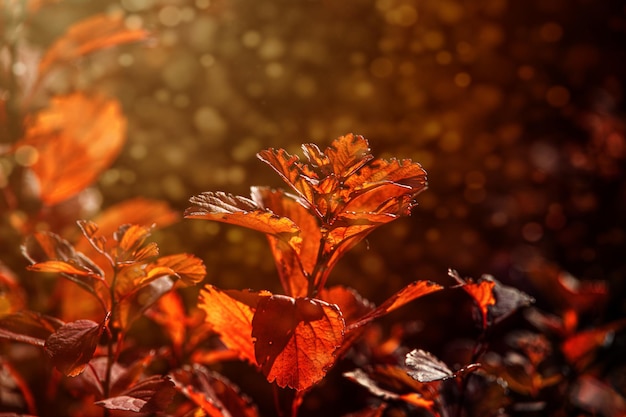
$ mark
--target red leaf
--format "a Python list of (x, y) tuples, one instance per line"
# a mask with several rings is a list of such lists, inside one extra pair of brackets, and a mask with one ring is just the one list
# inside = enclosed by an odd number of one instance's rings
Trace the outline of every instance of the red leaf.
[(39, 64), (40, 77), (47, 72), (52, 65), (63, 62), (69, 62), (95, 51), (121, 44), (140, 41), (147, 37), (147, 32), (140, 29), (127, 29), (122, 15), (114, 16), (106, 14), (100, 14), (78, 22), (69, 28), (66, 33), (49, 48)]
[(380, 365), (371, 368), (367, 368), (367, 372), (362, 369), (357, 369), (351, 372), (344, 373), (344, 376), (368, 389), (374, 395), (388, 401), (403, 401), (417, 407), (424, 408), (432, 412), (436, 416), (440, 415), (435, 410), (435, 403), (439, 393), (427, 384), (421, 383), (412, 378), (406, 373), (406, 369), (397, 366), (385, 365)]
[(369, 313), (374, 309), (374, 305), (360, 296), (354, 289), (341, 286), (335, 286), (323, 289), (319, 294), (320, 299), (329, 303), (337, 305), (342, 313), (343, 318), (348, 326), (357, 320)]
[(556, 265), (544, 262), (533, 263), (528, 275), (534, 285), (543, 295), (549, 299), (551, 303), (563, 311), (573, 310), (578, 313), (582, 313), (599, 309), (607, 305), (608, 293), (608, 286), (606, 281), (581, 281), (560, 268)]
[(83, 372), (86, 365), (92, 358), (99, 341), (100, 336), (104, 328), (104, 323), (97, 323), (90, 320), (79, 320), (63, 325), (47, 338), (45, 345), (45, 350), (52, 360), (57, 369), (67, 376), (75, 376)]
[(56, 318), (29, 311), (23, 311), (0, 317), (0, 338), (2, 338), (27, 343), (38, 346), (44, 346), (46, 337), (48, 337), (64, 324), (64, 323)]
[(238, 417), (258, 417), (258, 412), (255, 406), (251, 402), (249, 398), (241, 393), (237, 386), (219, 374), (197, 365), (190, 369), (184, 369), (175, 371), (174, 376), (174, 381), (176, 385), (176, 389), (192, 401), (211, 417), (223, 417), (227, 416)]
[(106, 409), (128, 411), (139, 413), (155, 413), (165, 410), (171, 401), (175, 392), (173, 381), (169, 377), (156, 375), (147, 378), (137, 383), (127, 390), (118, 395), (95, 403)]
[(351, 331), (387, 314), (392, 311), (420, 297), (443, 289), (443, 287), (430, 281), (421, 280), (423, 281), (416, 281), (408, 285), (392, 296), (379, 306), (349, 326), (348, 330)]
[(269, 382), (275, 382), (281, 387), (290, 387), (299, 391), (307, 389), (323, 378), (335, 360), (334, 353), (343, 341), (345, 325), (339, 309), (335, 306), (319, 300), (306, 298), (295, 298), (279, 295), (261, 297), (252, 321), (252, 336), (255, 340), (255, 351), (256, 359)]
[(90, 97), (78, 93), (66, 96), (54, 98), (49, 108), (40, 112), (32, 123), (27, 126), (24, 138), (14, 145), (16, 150), (22, 147), (32, 147), (35, 156), (30, 168), (39, 180), (39, 197), (47, 205), (54, 205), (75, 195), (93, 182), (109, 166), (119, 153), (125, 140), (126, 120), (123, 115), (119, 104), (116, 100), (99, 97)]
[(211, 326), (213, 330), (220, 335), (222, 341), (227, 348), (237, 351), (240, 359), (245, 360), (252, 364), (256, 364), (252, 334), (253, 307), (235, 299), (228, 294), (210, 285), (207, 285), (200, 291), (198, 307), (206, 312), (206, 321)]
[(590, 330), (580, 332), (566, 339), (561, 345), (561, 350), (566, 359), (578, 369), (582, 371), (595, 357), (598, 349), (612, 342), (615, 331), (620, 329), (626, 327), (626, 319), (622, 319)]

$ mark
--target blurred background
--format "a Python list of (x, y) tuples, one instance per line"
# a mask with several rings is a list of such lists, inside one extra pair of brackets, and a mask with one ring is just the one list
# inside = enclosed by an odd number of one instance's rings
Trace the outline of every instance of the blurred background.
[[(422, 164), (429, 174), (429, 189), (420, 195), (414, 214), (379, 229), (342, 259), (331, 276), (329, 284), (347, 284), (377, 304), (412, 280), (427, 279), (449, 285), (448, 268), (457, 269), (462, 276), (494, 275), (500, 281), (527, 291), (543, 303), (533, 272), (537, 265), (553, 264), (582, 280), (607, 280), (611, 289), (609, 316), (623, 316), (626, 266), (626, 160), (624, 82), (626, 71), (626, 7), (622, 1), (562, 0), (376, 0), (256, 0), (91, 0), (45, 1), (21, 28), (25, 42), (44, 50), (74, 22), (100, 12), (122, 15), (127, 28), (146, 28), (150, 33), (149, 40), (100, 51), (82, 59), (79, 71), (72, 65), (57, 70), (46, 86), (49, 95), (65, 94), (78, 89), (117, 97), (128, 120), (127, 141), (118, 159), (93, 185), (103, 208), (137, 196), (166, 200), (181, 214), (190, 196), (208, 190), (248, 196), (250, 185), (284, 186), (277, 175), (254, 156), (259, 150), (275, 146), (298, 154), (300, 143), (315, 142), (323, 149), (336, 137), (350, 132), (366, 136), (376, 157), (410, 158)], [(273, 261), (263, 235), (239, 228), (205, 221), (183, 220), (156, 233), (162, 253), (191, 252), (205, 260), (208, 270), (207, 281), (220, 287), (280, 290)], [(2, 251), (15, 255), (14, 240), (4, 239)], [(452, 323), (455, 310), (441, 305), (442, 324), (447, 310)], [(2, 259), (17, 270), (23, 259)]]
[[(626, 198), (623, 82), (626, 71), (626, 11), (624, 3), (559, 0), (520, 2), (502, 0), (456, 1), (449, 0), (309, 1), (161, 1), (157, 0), (75, 1), (46, 3), (25, 28), (28, 41), (45, 48), (75, 21), (99, 12), (124, 13), (127, 27), (148, 29), (152, 37), (145, 43), (122, 46), (86, 57), (79, 70), (59, 71), (47, 88), (51, 94), (64, 94), (77, 88), (102, 92), (120, 99), (129, 122), (126, 144), (119, 159), (97, 182), (105, 206), (136, 196), (165, 199), (182, 212), (190, 196), (211, 189), (247, 196), (251, 185), (283, 186), (279, 178), (254, 156), (261, 149), (278, 146), (297, 153), (301, 143), (314, 142), (325, 148), (335, 137), (350, 132), (366, 136), (376, 157), (412, 158), (429, 172), (429, 190), (421, 195), (413, 216), (380, 229), (343, 261), (333, 275), (335, 282), (347, 282), (368, 296), (390, 291), (413, 279), (444, 280), (448, 267), (473, 277), (487, 272), (502, 280), (522, 281), (526, 267), (536, 256), (555, 263), (582, 279), (624, 280)], [(273, 264), (263, 236), (237, 228), (205, 222), (186, 221), (164, 232), (166, 249), (191, 251), (206, 259), (210, 281), (226, 287), (265, 287), (272, 279)]]
[[(475, 278), (485, 272), (529, 291), (526, 270), (538, 259), (553, 263), (581, 279), (605, 279), (623, 291), (626, 202), (623, 80), (626, 73), (626, 7), (620, 1), (550, 0), (533, 1), (479, 0), (470, 3), (451, 0), (304, 1), (150, 0), (93, 1), (46, 1), (19, 26), (22, 41), (44, 51), (75, 22), (100, 12), (122, 15), (127, 28), (149, 30), (149, 40), (104, 50), (59, 69), (46, 81), (48, 95), (66, 94), (79, 89), (119, 98), (128, 121), (127, 140), (120, 156), (95, 184), (103, 208), (136, 196), (163, 199), (182, 213), (192, 195), (213, 189), (247, 196), (251, 185), (283, 186), (277, 175), (254, 156), (261, 149), (278, 146), (297, 154), (301, 143), (314, 142), (323, 148), (338, 136), (351, 132), (366, 136), (376, 157), (412, 158), (429, 172), (429, 189), (419, 196), (419, 204), (412, 216), (377, 230), (370, 238), (347, 255), (334, 272), (330, 282), (348, 284), (376, 302), (415, 278), (446, 282), (448, 267)], [(202, 256), (208, 267), (208, 281), (225, 288), (278, 288), (272, 259), (262, 234), (209, 222), (185, 220), (160, 232), (162, 253), (185, 251)], [(623, 312), (624, 304), (613, 307)]]

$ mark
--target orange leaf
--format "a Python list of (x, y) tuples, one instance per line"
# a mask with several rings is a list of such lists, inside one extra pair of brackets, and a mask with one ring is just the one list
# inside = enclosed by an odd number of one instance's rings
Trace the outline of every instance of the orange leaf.
[(206, 321), (216, 333), (220, 335), (222, 341), (226, 347), (237, 351), (240, 359), (245, 360), (254, 365), (256, 362), (252, 337), (252, 328), (253, 308), (247, 304), (232, 297), (228, 294), (211, 285), (207, 285), (200, 291), (198, 307), (206, 312)]
[(483, 328), (487, 327), (488, 310), (489, 306), (495, 305), (496, 301), (493, 292), (496, 283), (492, 281), (481, 281), (479, 282), (467, 282), (462, 284), (462, 288), (474, 301), (479, 309)]
[(626, 319), (615, 321), (600, 327), (578, 333), (566, 339), (561, 345), (561, 349), (565, 358), (579, 370), (583, 369), (592, 362), (598, 349), (612, 342), (614, 333), (618, 330), (626, 326)]
[(196, 218), (213, 220), (236, 225), (242, 226), (268, 234), (277, 236), (294, 234), (298, 232), (297, 228), (291, 220), (278, 216), (270, 211), (261, 208), (253, 201), (243, 197), (235, 196), (221, 192), (214, 193), (210, 192), (206, 192), (193, 197), (189, 201), (196, 206), (188, 208), (185, 212), (185, 218)]
[(504, 285), (489, 275), (484, 275), (475, 281), (471, 279), (466, 280), (460, 277), (458, 273), (453, 270), (449, 270), (449, 275), (458, 282), (460, 287), (469, 294), (476, 304), (481, 314), (481, 323), (483, 328), (487, 328), (488, 322), (495, 323), (503, 319), (519, 308), (527, 306), (533, 303), (534, 299), (526, 294), (512, 287)]
[(351, 331), (387, 314), (392, 311), (420, 297), (443, 289), (443, 287), (430, 281), (420, 280), (422, 281), (416, 281), (406, 286), (369, 313), (362, 317), (356, 322), (351, 324), (347, 330)]
[(40, 112), (32, 123), (27, 126), (24, 138), (15, 144), (15, 150), (25, 147), (31, 147), (34, 157), (30, 167), (38, 179), (40, 199), (47, 205), (54, 205), (75, 195), (93, 182), (109, 166), (119, 153), (125, 140), (126, 120), (123, 115), (119, 104), (116, 100), (99, 97), (90, 97), (78, 93), (54, 98), (49, 108)]
[(173, 348), (176, 354), (180, 355), (183, 349), (183, 344), (187, 333), (186, 329), (187, 321), (183, 301), (178, 293), (174, 291), (170, 291), (161, 297), (153, 307), (147, 311), (147, 316), (161, 326), (166, 332), (172, 342)]
[(79, 264), (71, 262), (59, 261), (51, 260), (53, 261), (48, 261), (37, 263), (28, 267), (29, 270), (40, 272), (63, 273), (75, 276), (81, 276), (98, 278), (102, 278), (93, 271)]
[(117, 241), (117, 245), (110, 250), (112, 257), (118, 265), (135, 263), (144, 261), (154, 257), (158, 256), (158, 248), (155, 242), (151, 242), (144, 246), (145, 241), (151, 234), (151, 227), (136, 225), (125, 225), (120, 227), (114, 235), (114, 239)]
[(303, 297), (307, 295), (308, 289), (308, 278), (312, 273), (316, 265), (321, 237), (321, 232), (316, 218), (294, 197), (281, 190), (276, 190), (265, 187), (252, 187), (252, 199), (257, 205), (293, 222), (299, 232), (287, 241), (269, 234), (268, 239), (272, 250), (281, 282), (286, 295), (297, 297)]
[(152, 264), (159, 267), (166, 267), (173, 271), (184, 283), (191, 285), (196, 284), (204, 278), (206, 274), (206, 268), (202, 260), (192, 255), (184, 253), (160, 257)]
[(98, 296), (96, 289), (96, 282), (104, 280), (104, 275), (101, 269), (88, 258), (81, 253), (74, 250), (71, 244), (54, 233), (44, 232), (38, 232), (26, 238), (21, 248), (23, 255), (33, 264), (28, 268), (37, 271), (58, 272), (94, 295)]
[(367, 300), (361, 297), (354, 289), (341, 286), (335, 286), (324, 289), (318, 293), (320, 299), (329, 303), (337, 305), (341, 311), (347, 326), (369, 313), (374, 309), (374, 305)]
[(126, 43), (135, 42), (145, 39), (149, 33), (140, 29), (129, 29), (125, 26), (124, 17), (120, 15), (113, 16), (104, 14), (100, 14), (80, 21), (71, 26), (63, 36), (57, 40), (48, 50), (40, 62), (39, 67), (40, 78), (49, 70), (52, 65), (63, 62), (67, 63), (95, 51)]
[(275, 381), (280, 387), (290, 387), (299, 391), (307, 389), (323, 378), (335, 361), (334, 353), (343, 341), (345, 325), (341, 312), (338, 307), (319, 300), (307, 298), (295, 298), (279, 295), (260, 298), (252, 323), (252, 336), (255, 340), (255, 351), (256, 359), (270, 383)]
[(120, 224), (136, 224), (144, 226), (149, 226), (153, 225), (158, 228), (166, 227), (176, 222), (179, 217), (178, 213), (171, 208), (168, 203), (164, 201), (138, 197), (129, 199), (108, 208), (95, 217), (92, 221), (98, 224), (101, 234), (106, 236), (113, 234)]

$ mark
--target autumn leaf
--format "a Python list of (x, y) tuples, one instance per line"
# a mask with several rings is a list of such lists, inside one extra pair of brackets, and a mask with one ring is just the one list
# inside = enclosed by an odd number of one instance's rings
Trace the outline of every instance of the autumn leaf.
[(65, 324), (62, 321), (50, 316), (25, 310), (0, 317), (0, 338), (21, 342), (43, 347), (47, 338), (59, 328)]
[(426, 188), (426, 173), (420, 165), (409, 160), (389, 160), (376, 159), (369, 153), (369, 145), (363, 137), (350, 134), (338, 138), (323, 152), (314, 144), (302, 145), (309, 164), (301, 162), (298, 156), (291, 155), (282, 149), (270, 149), (259, 152), (257, 156), (275, 170), (296, 194), (262, 187), (251, 187), (251, 199), (220, 193), (203, 193), (190, 199), (194, 206), (187, 209), (185, 217), (214, 220), (247, 227), (267, 234), (285, 293), (296, 298), (314, 295), (323, 288), (331, 271), (342, 255), (379, 226), (409, 214), (415, 203), (415, 196)]
[(179, 294), (175, 291), (170, 291), (161, 297), (154, 306), (147, 311), (146, 315), (162, 327), (170, 338), (175, 353), (180, 357), (187, 332), (186, 327), (188, 323), (183, 302)]
[(113, 235), (114, 239), (117, 244), (111, 248), (109, 252), (117, 265), (131, 264), (149, 260), (159, 255), (157, 244), (153, 242), (145, 243), (146, 239), (150, 236), (152, 229), (151, 227), (127, 224), (120, 227)]
[(133, 321), (137, 319), (149, 308), (174, 287), (174, 283), (168, 275), (161, 275), (146, 284), (144, 284), (123, 294), (117, 305), (116, 321), (114, 325), (122, 328), (127, 329)]
[[(435, 404), (433, 400), (425, 397), (421, 394), (422, 388), (417, 388), (413, 391), (407, 389), (414, 385), (402, 379), (401, 370), (397, 367), (394, 375), (394, 368), (390, 367), (377, 367), (377, 371), (371, 375), (362, 369), (358, 369), (342, 374), (348, 379), (361, 385), (366, 388), (374, 395), (388, 401), (403, 401), (418, 407), (427, 409), (434, 412), (433, 408)], [(393, 388), (388, 388), (382, 383), (376, 379), (376, 375), (386, 375), (386, 382), (392, 379)]]
[(459, 285), (474, 301), (480, 312), (482, 329), (484, 329), (490, 324), (496, 323), (502, 320), (518, 309), (529, 305), (533, 303), (534, 299), (526, 294), (512, 287), (508, 286), (502, 284), (490, 275), (483, 275), (478, 280), (464, 279), (454, 270), (450, 270), (449, 274)]
[(407, 369), (407, 373), (413, 378), (420, 382), (429, 382), (445, 380), (454, 377), (454, 373), (450, 370), (448, 366), (430, 353), (425, 351), (416, 349), (410, 352), (406, 355), (405, 362)]
[(28, 269), (41, 272), (53, 272), (58, 273), (79, 285), (84, 289), (95, 295), (100, 299), (100, 297), (96, 288), (96, 282), (104, 280), (104, 275), (101, 269), (94, 263), (80, 252), (77, 252), (70, 243), (53, 233), (47, 232), (38, 232), (26, 238), (21, 247), (22, 253), (32, 264)]
[(81, 93), (76, 93), (53, 98), (49, 107), (38, 113), (34, 119), (27, 122), (24, 137), (14, 145), (14, 150), (27, 150), (32, 156), (29, 167), (38, 179), (39, 199), (48, 206), (54, 205), (73, 196), (95, 181), (100, 174), (110, 165), (120, 152), (125, 140), (126, 121), (118, 101), (98, 96), (87, 96)]
[(573, 311), (579, 314), (600, 309), (607, 304), (609, 296), (609, 287), (607, 281), (597, 280), (580, 280), (556, 265), (548, 262), (537, 261), (531, 264), (528, 275), (532, 283), (543, 296), (550, 300), (550, 302), (562, 312)]
[(354, 289), (341, 286), (334, 286), (329, 288), (324, 288), (319, 294), (320, 299), (329, 303), (337, 305), (341, 311), (344, 319), (348, 326), (365, 316), (373, 310), (374, 310), (375, 306), (367, 300), (361, 297)]
[(144, 29), (127, 29), (122, 15), (115, 15), (99, 14), (83, 20), (71, 26), (63, 36), (55, 41), (40, 61), (39, 68), (40, 78), (44, 76), (53, 65), (60, 63), (68, 63), (95, 51), (126, 43), (136, 42), (145, 39), (148, 34)]
[(598, 350), (611, 344), (616, 331), (626, 327), (626, 318), (606, 324), (602, 326), (580, 332), (573, 335), (564, 340), (561, 345), (561, 350), (564, 356), (569, 363), (575, 366), (577, 370), (582, 370), (590, 364), (596, 357)]
[(143, 380), (135, 384), (127, 390), (114, 397), (109, 398), (96, 402), (96, 404), (106, 409), (112, 410), (129, 411), (137, 413), (155, 413), (163, 411), (169, 406), (175, 393), (174, 382), (167, 376), (154, 375)]
[(178, 254), (160, 257), (155, 262), (151, 264), (151, 267), (164, 267), (168, 268), (175, 273), (176, 277), (178, 278), (186, 284), (191, 285), (199, 283), (206, 276), (206, 268), (201, 259), (189, 254), (184, 253), (182, 254)]
[[(301, 203), (296, 197), (286, 193), (282, 190), (277, 190), (266, 187), (251, 187), (252, 200), (259, 206), (293, 222), (297, 233), (286, 240), (283, 236), (267, 235), (282, 286), (286, 295), (297, 297), (305, 297), (309, 290), (309, 280), (318, 262), (319, 249), (322, 235), (317, 220)], [(328, 263), (322, 274), (330, 273), (332, 266)]]
[(240, 417), (259, 417), (258, 411), (247, 396), (240, 392), (239, 388), (227, 379), (221, 375), (204, 367), (197, 365), (193, 365), (193, 367), (188, 367), (174, 371), (173, 377), (177, 390), (195, 404), (210, 417), (223, 417), (227, 416)]
[(242, 226), (267, 234), (277, 236), (286, 236), (287, 240), (292, 235), (298, 232), (297, 227), (287, 218), (281, 217), (266, 209), (261, 208), (252, 200), (242, 197), (220, 192), (215, 193), (211, 192), (206, 192), (189, 199), (194, 206), (185, 210), (185, 218), (205, 219), (219, 221), (226, 223)]
[(60, 327), (46, 339), (44, 349), (51, 359), (57, 369), (67, 376), (76, 376), (82, 372), (87, 364), (92, 358), (105, 325), (105, 322), (101, 323), (97, 323), (90, 320), (78, 320), (76, 321), (67, 323)]
[(211, 326), (212, 330), (219, 334), (222, 341), (227, 348), (235, 350), (238, 354), (240, 359), (247, 361), (251, 364), (256, 365), (256, 362), (252, 337), (252, 321), (254, 313), (254, 307), (247, 304), (234, 298), (226, 292), (222, 291), (211, 285), (207, 285), (200, 291), (198, 307), (206, 313), (206, 322)]
[(260, 298), (252, 322), (252, 336), (255, 340), (254, 345), (256, 360), (269, 382), (276, 382), (278, 386), (294, 388), (299, 391), (307, 389), (323, 378), (336, 359), (334, 354), (343, 342), (345, 323), (338, 307), (319, 300), (306, 298), (293, 298), (281, 295), (274, 295)]
[(416, 281), (406, 286), (389, 298), (379, 306), (360, 318), (349, 326), (347, 330), (351, 331), (369, 323), (374, 320), (387, 314), (418, 298), (434, 292), (441, 291), (443, 287), (430, 281), (420, 280), (422, 281)]

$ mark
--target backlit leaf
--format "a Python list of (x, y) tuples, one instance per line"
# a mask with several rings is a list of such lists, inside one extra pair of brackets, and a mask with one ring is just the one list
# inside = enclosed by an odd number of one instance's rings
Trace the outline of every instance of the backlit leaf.
[(120, 151), (125, 141), (126, 120), (117, 100), (96, 96), (91, 97), (78, 93), (69, 95), (56, 97), (52, 100), (50, 107), (41, 111), (34, 120), (27, 124), (25, 135), (15, 146), (16, 151), (25, 146), (33, 147), (36, 156), (30, 168), (38, 179), (39, 185), (39, 198), (47, 205), (54, 205), (73, 196), (95, 181), (104, 170), (109, 167)]
[(40, 76), (46, 73), (52, 65), (63, 62), (68, 63), (83, 56), (95, 51), (121, 44), (139, 41), (147, 38), (147, 32), (141, 29), (128, 29), (125, 24), (123, 15), (115, 15), (100, 14), (80, 21), (69, 28), (66, 33), (49, 48), (39, 64)]
[(267, 234), (277, 236), (285, 234), (289, 235), (297, 233), (298, 229), (290, 219), (278, 216), (270, 211), (261, 208), (253, 201), (243, 197), (235, 196), (221, 192), (206, 192), (189, 199), (194, 206), (187, 209), (185, 212), (185, 218), (207, 219), (246, 227)]
[(349, 330), (351, 331), (391, 312), (416, 299), (423, 296), (443, 289), (443, 287), (430, 281), (420, 280), (422, 281), (416, 281), (406, 286), (393, 295), (379, 306), (349, 326)]
[(120, 224), (137, 224), (143, 226), (149, 226), (153, 225), (157, 228), (162, 228), (170, 225), (176, 222), (179, 218), (178, 212), (172, 209), (166, 201), (151, 199), (140, 197), (135, 197), (123, 201), (115, 205), (109, 207), (94, 217), (92, 221), (98, 225), (101, 234), (105, 236), (112, 235)]
[(324, 287), (329, 274), (342, 255), (364, 238), (377, 227), (401, 216), (409, 215), (417, 194), (426, 189), (426, 173), (420, 165), (409, 160), (388, 160), (376, 159), (370, 154), (368, 142), (361, 136), (349, 134), (337, 139), (323, 152), (314, 144), (303, 144), (304, 153), (310, 163), (301, 162), (298, 156), (290, 154), (282, 149), (269, 149), (259, 152), (256, 156), (275, 170), (294, 191), (295, 195), (263, 187), (253, 187), (251, 193), (252, 199), (221, 193), (206, 192), (190, 199), (194, 206), (186, 209), (186, 217), (214, 220), (246, 227), (267, 233), (285, 293), (296, 298), (314, 295)]
[(179, 254), (160, 257), (152, 264), (159, 267), (166, 267), (170, 269), (185, 283), (191, 285), (196, 284), (204, 278), (206, 274), (206, 268), (202, 260), (192, 255), (183, 253), (184, 254)]
[(46, 232), (38, 232), (26, 238), (21, 248), (23, 255), (33, 264), (28, 268), (36, 271), (53, 272), (59, 272), (65, 277), (76, 283), (93, 294), (97, 296), (96, 285), (97, 281), (104, 280), (103, 272), (99, 267), (88, 258), (81, 253), (76, 251), (71, 244), (54, 233)]
[(482, 324), (484, 329), (487, 325), (488, 307), (495, 305), (496, 301), (493, 293), (493, 289), (495, 285), (495, 282), (487, 280), (479, 280), (479, 282), (474, 282), (472, 279), (468, 280), (461, 278), (457, 271), (449, 270), (448, 272), (449, 276), (456, 280), (460, 287), (473, 299), (481, 314)]
[(45, 350), (52, 360), (53, 363), (57, 369), (67, 376), (75, 376), (83, 372), (86, 365), (92, 358), (99, 341), (99, 339), (104, 327), (104, 323), (97, 323), (90, 320), (77, 320), (79, 321), (70, 322), (63, 325), (47, 338), (45, 345)]
[(508, 286), (502, 284), (490, 275), (483, 275), (478, 280), (464, 279), (454, 270), (450, 270), (449, 275), (458, 282), (460, 287), (469, 294), (476, 304), (480, 312), (481, 316), (482, 327), (486, 328), (489, 323), (493, 324), (498, 322), (505, 318), (519, 308), (527, 306), (533, 303), (534, 299), (526, 294), (512, 287)]
[(254, 345), (256, 360), (269, 382), (276, 382), (278, 386), (294, 388), (299, 391), (307, 389), (323, 378), (335, 360), (334, 353), (343, 341), (345, 326), (340, 310), (335, 306), (319, 300), (306, 298), (295, 298), (279, 295), (261, 297), (252, 321), (252, 336), (255, 341)]
[(552, 304), (562, 311), (572, 310), (578, 313), (583, 313), (600, 309), (606, 305), (609, 297), (609, 293), (608, 282), (599, 280), (589, 281), (582, 281), (573, 276), (556, 265), (545, 262), (534, 262), (530, 270), (528, 275), (532, 283), (541, 293), (545, 297), (549, 299)]
[(81, 276), (100, 277), (94, 274), (94, 272), (78, 264), (74, 264), (70, 262), (58, 261), (45, 261), (30, 266), (28, 269), (33, 271), (42, 272), (59, 273), (63, 273), (75, 276)]
[(207, 285), (200, 291), (198, 307), (206, 312), (206, 321), (211, 326), (212, 330), (219, 334), (222, 341), (227, 348), (237, 351), (240, 359), (245, 360), (252, 364), (256, 364), (252, 334), (252, 321), (254, 312), (252, 307), (245, 303), (234, 298), (228, 294), (210, 285)]
[(187, 331), (186, 327), (188, 323), (183, 302), (179, 294), (175, 291), (170, 291), (161, 297), (153, 307), (147, 311), (146, 315), (162, 327), (169, 337), (172, 343), (173, 348), (176, 354), (181, 355)]
[[(133, 321), (140, 317), (144, 312), (161, 298), (165, 294), (173, 288), (174, 284), (172, 280), (169, 276), (164, 276), (160, 275), (146, 285), (143, 285), (138, 288), (123, 294), (124, 296), (117, 305), (118, 314), (114, 315), (117, 319), (116, 326), (127, 329)], [(130, 266), (129, 270), (137, 266)]]
[(158, 248), (155, 242), (151, 242), (145, 245), (145, 241), (150, 235), (153, 228), (139, 225), (123, 225), (114, 234), (114, 238), (117, 242), (117, 246), (113, 247), (110, 252), (116, 264), (128, 264), (145, 261), (158, 256)]
[(286, 193), (282, 190), (276, 190), (265, 187), (252, 187), (251, 192), (253, 201), (259, 206), (270, 210), (274, 213), (290, 220), (297, 226), (298, 234), (287, 240), (271, 235), (267, 235), (274, 258), (281, 282), (286, 295), (297, 297), (306, 297), (309, 287), (309, 279), (317, 263), (321, 238), (321, 232), (319, 228), (317, 219), (306, 209), (296, 197)]
[(587, 366), (595, 359), (598, 349), (605, 347), (612, 343), (615, 332), (622, 328), (626, 327), (626, 319), (613, 322), (588, 330), (580, 332), (567, 338), (561, 345), (561, 350), (568, 362), (574, 365), (577, 369), (582, 370)]
[(330, 304), (334, 304), (338, 306), (347, 325), (349, 325), (372, 311), (375, 307), (374, 305), (360, 296), (354, 289), (341, 286), (334, 286), (332, 287), (323, 289), (318, 295), (320, 299)]

